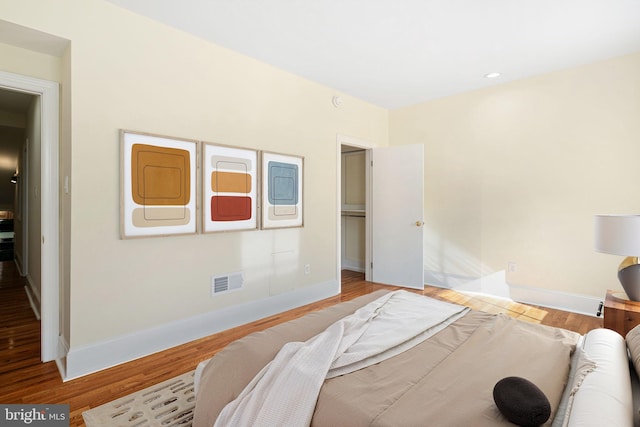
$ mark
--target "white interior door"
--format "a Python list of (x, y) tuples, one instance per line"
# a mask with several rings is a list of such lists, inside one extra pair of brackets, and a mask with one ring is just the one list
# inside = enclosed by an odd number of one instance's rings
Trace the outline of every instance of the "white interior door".
[(380, 283), (420, 289), (424, 289), (423, 256), (424, 157), (424, 146), (420, 144), (392, 147), (376, 148), (372, 149), (372, 207), (371, 211), (372, 227), (372, 281)]

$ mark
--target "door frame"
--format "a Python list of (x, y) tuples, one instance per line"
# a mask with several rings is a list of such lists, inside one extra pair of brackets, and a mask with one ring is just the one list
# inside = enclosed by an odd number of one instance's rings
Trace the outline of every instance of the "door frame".
[(371, 198), (371, 170), (370, 166), (371, 162), (371, 149), (378, 147), (374, 143), (361, 139), (340, 134), (337, 134), (336, 140), (337, 144), (337, 192), (336, 206), (337, 224), (337, 270), (336, 275), (338, 283), (341, 283), (342, 257), (341, 259), (342, 241), (342, 227), (341, 208), (342, 202), (341, 198), (342, 184), (341, 164), (342, 160), (342, 154), (341, 149), (342, 145), (346, 145), (361, 148), (365, 150), (365, 160), (366, 164), (365, 181), (365, 280), (370, 280), (371, 276), (372, 249), (371, 242), (371, 208), (370, 204)]
[(0, 88), (32, 94), (40, 97), (41, 105), (41, 179), (40, 186), (41, 208), (41, 302), (41, 360), (45, 362), (59, 359), (58, 345), (60, 330), (60, 309), (59, 222), (59, 84), (56, 82), (0, 71)]

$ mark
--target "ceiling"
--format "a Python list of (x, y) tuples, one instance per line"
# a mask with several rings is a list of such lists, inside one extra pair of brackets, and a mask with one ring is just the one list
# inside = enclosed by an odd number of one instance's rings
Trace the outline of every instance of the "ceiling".
[[(108, 0), (113, 3), (290, 72), (385, 108), (394, 109), (453, 94), (640, 51), (640, 0), (314, 0)], [(491, 72), (501, 72), (500, 78), (486, 79), (484, 75)]]

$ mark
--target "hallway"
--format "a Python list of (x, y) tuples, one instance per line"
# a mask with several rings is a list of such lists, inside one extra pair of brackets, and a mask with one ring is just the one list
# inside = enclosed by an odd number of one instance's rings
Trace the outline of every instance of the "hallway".
[(17, 392), (16, 396), (22, 396), (26, 388), (32, 387), (45, 377), (52, 376), (59, 376), (55, 362), (51, 362), (44, 364), (40, 361), (40, 323), (30, 306), (25, 289), (26, 279), (20, 276), (13, 260), (0, 262), (0, 382), (2, 386), (0, 394), (0, 403), (17, 403), (23, 400), (11, 396)]

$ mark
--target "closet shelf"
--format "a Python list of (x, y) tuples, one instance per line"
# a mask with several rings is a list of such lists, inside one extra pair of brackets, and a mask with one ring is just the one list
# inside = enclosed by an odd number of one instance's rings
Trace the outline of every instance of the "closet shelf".
[(365, 217), (367, 211), (363, 210), (342, 210), (341, 213), (342, 216), (353, 217)]

